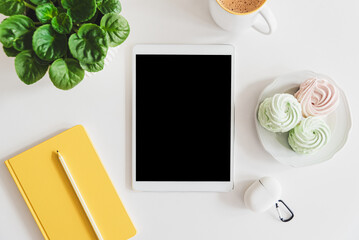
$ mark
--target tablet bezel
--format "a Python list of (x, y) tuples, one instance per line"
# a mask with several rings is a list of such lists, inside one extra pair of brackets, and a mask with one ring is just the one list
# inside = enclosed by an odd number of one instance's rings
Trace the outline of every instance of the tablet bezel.
[[(137, 45), (133, 48), (132, 59), (132, 189), (139, 191), (203, 191), (226, 192), (230, 191), (234, 189), (234, 65), (234, 47), (231, 45), (174, 45), (152, 44), (140, 44), (142, 45)], [(182, 55), (231, 55), (231, 138), (230, 161), (230, 181), (216, 181), (207, 182), (199, 181), (137, 181), (136, 179), (136, 54), (167, 55), (165, 54), (171, 55), (175, 54)]]

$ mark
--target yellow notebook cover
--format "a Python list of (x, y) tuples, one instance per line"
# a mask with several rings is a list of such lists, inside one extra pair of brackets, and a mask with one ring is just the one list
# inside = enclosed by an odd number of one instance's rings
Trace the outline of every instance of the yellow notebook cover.
[(136, 231), (117, 193), (98, 156), (83, 126), (78, 125), (18, 155), (5, 162), (26, 203), (41, 231), (45, 239), (58, 240), (86, 240), (97, 239), (96, 235), (68, 178), (58, 159), (56, 152), (58, 149), (64, 158), (73, 177), (103, 238), (107, 240), (123, 240), (128, 239), (135, 235)]

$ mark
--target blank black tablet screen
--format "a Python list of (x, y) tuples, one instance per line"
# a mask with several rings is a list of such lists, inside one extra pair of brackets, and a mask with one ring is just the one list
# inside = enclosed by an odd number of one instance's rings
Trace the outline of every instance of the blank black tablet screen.
[(136, 181), (230, 181), (231, 128), (231, 55), (144, 55), (136, 55), (136, 177)]

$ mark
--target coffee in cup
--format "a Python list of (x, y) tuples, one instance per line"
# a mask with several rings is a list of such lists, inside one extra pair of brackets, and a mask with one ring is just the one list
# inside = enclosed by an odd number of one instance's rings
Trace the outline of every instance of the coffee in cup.
[(266, 1), (267, 0), (217, 0), (218, 3), (224, 8), (238, 14), (246, 14), (254, 11), (260, 8)]
[(268, 35), (273, 33), (277, 27), (277, 23), (275, 18), (269, 7), (267, 5), (268, 0), (209, 0), (209, 9), (212, 16), (214, 20), (219, 26), (225, 30), (232, 32), (241, 33), (250, 28), (253, 28), (259, 32)]

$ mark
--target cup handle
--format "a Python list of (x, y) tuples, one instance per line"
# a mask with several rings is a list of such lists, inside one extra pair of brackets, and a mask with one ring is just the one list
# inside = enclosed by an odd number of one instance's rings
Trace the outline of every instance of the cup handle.
[(277, 22), (275, 17), (270, 8), (266, 5), (262, 7), (263, 8), (259, 11), (259, 15), (262, 16), (265, 21), (267, 25), (268, 26), (264, 26), (264, 24), (258, 22), (251, 26), (254, 28), (254, 29), (263, 34), (268, 35), (273, 34), (277, 27)]

